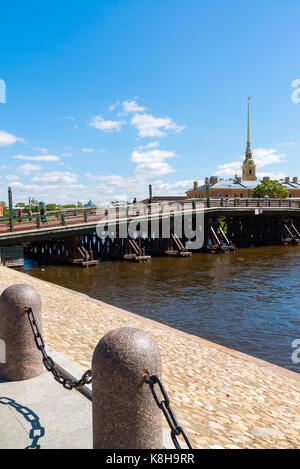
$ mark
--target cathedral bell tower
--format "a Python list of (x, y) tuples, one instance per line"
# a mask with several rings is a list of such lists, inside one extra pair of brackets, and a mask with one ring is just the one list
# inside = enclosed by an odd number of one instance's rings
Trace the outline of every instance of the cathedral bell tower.
[(256, 166), (252, 157), (252, 151), (250, 145), (250, 98), (248, 98), (248, 117), (247, 138), (247, 145), (245, 153), (245, 157), (242, 168), (242, 180), (245, 181), (255, 181), (257, 180), (256, 173)]

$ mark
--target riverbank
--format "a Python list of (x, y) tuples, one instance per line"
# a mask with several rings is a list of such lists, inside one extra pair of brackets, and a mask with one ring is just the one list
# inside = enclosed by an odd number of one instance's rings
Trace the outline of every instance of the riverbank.
[(185, 333), (94, 299), (82, 294), (4, 267), (0, 267), (0, 286), (1, 292), (8, 286), (15, 283), (26, 283), (35, 287), (41, 296), (43, 307), (44, 336), (49, 345), (86, 369), (90, 366), (93, 351), (99, 339), (110, 330), (118, 327), (129, 326), (141, 328), (151, 335), (158, 343), (163, 359), (163, 379), (179, 422), (184, 426), (196, 448), (210, 448), (216, 445), (226, 448), (300, 448), (300, 375), (252, 357)]

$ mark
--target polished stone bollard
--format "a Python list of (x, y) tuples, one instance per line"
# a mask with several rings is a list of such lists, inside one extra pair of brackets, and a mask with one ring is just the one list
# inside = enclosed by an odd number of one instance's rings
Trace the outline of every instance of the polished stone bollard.
[(159, 350), (153, 339), (143, 331), (135, 328), (127, 327), (113, 330), (104, 336), (99, 342), (94, 352), (92, 363), (93, 383), (93, 439), (94, 449), (162, 449), (162, 421), (161, 410), (157, 407), (148, 384), (144, 382), (145, 373), (161, 375), (161, 359)]
[(33, 333), (28, 319), (28, 315), (24, 312), (24, 307), (31, 307), (34, 313), (40, 331), (42, 325), (41, 314), (41, 300), (39, 295), (33, 287), (25, 284), (16, 284), (5, 289), (0, 297), (0, 340), (3, 345), (3, 351), (5, 356), (0, 359), (0, 379), (4, 379), (10, 381), (17, 381), (29, 379), (42, 374), (43, 370), (42, 356), (35, 343)]

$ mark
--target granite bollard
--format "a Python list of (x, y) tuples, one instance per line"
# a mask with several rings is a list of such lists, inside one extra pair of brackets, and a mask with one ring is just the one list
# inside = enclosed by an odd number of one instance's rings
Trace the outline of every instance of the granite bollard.
[(24, 310), (25, 307), (31, 307), (34, 313), (39, 328), (42, 332), (41, 307), (41, 300), (39, 295), (33, 287), (25, 284), (16, 284), (10, 286), (4, 290), (0, 297), (0, 338), (5, 347), (5, 359), (0, 360), (0, 379), (4, 379), (10, 381), (19, 381), (29, 379), (42, 374), (43, 370), (42, 356), (35, 343), (28, 316)]
[(162, 419), (161, 410), (157, 407), (149, 387), (144, 380), (145, 374), (161, 376), (161, 358), (159, 350), (154, 340), (146, 332), (135, 328), (126, 327), (112, 330), (100, 340), (94, 352), (92, 363), (93, 383), (93, 441), (94, 449), (162, 449)]

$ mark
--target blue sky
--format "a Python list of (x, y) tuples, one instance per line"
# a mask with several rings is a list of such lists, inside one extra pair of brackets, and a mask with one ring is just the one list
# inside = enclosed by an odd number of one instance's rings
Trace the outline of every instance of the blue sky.
[(147, 196), (149, 183), (153, 184), (154, 195), (171, 194), (184, 194), (194, 181), (216, 173), (221, 177), (232, 177), (239, 170), (246, 144), (247, 97), (251, 95), (251, 137), (258, 174), (274, 177), (300, 176), (299, 149), (300, 96), (299, 31), (300, 4), (298, 0), (225, 0), (214, 1), (190, 0), (121, 0), (42, 2), (33, 0), (29, 2), (18, 1), (1, 5), (0, 52), (0, 90), (0, 109), (0, 165), (1, 199), (7, 199), (7, 185), (13, 186), (14, 201), (27, 200), (30, 195), (40, 200), (62, 202), (93, 200), (98, 203)]

